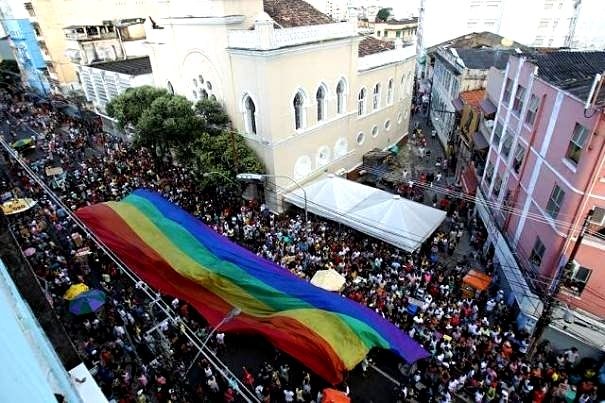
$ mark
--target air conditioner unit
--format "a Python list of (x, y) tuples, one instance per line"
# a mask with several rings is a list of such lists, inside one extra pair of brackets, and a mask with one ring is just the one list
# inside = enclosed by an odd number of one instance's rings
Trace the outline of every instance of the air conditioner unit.
[(597, 207), (595, 207), (594, 210), (593, 214), (590, 220), (590, 223), (596, 225), (600, 226), (604, 226), (605, 224), (605, 208)]

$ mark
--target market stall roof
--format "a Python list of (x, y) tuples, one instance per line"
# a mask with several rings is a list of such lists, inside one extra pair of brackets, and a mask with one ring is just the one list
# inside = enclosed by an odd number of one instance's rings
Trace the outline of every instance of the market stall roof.
[(307, 199), (307, 207), (309, 212), (341, 223), (359, 231), (410, 252), (416, 250), (439, 226), (445, 218), (446, 212), (405, 199), (393, 194), (332, 175), (328, 175), (305, 186), (304, 190), (298, 189), (286, 194), (284, 198), (288, 202), (302, 208), (305, 204), (305, 192)]

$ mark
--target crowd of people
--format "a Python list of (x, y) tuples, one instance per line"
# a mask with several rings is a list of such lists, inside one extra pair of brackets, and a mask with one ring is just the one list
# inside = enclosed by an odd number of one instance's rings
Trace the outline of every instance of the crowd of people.
[[(461, 280), (470, 268), (481, 262), (488, 273), (493, 270), (493, 261), (480, 253), (485, 234), (475, 217), (471, 203), (443, 196), (434, 205), (448, 211), (445, 223), (419, 250), (411, 254), (335, 223), (312, 217), (307, 222), (298, 210), (276, 216), (260, 201), (245, 202), (228, 186), (201, 192), (191, 174), (166, 157), (158, 161), (144, 149), (132, 147), (121, 140), (86, 129), (79, 121), (56, 112), (48, 103), (36, 105), (19, 94), (2, 93), (0, 101), (10, 140), (29, 134), (35, 142), (36, 149), (22, 157), (54, 190), (69, 210), (100, 202), (119, 199), (140, 187), (153, 189), (190, 212), (223, 235), (310, 281), (317, 270), (333, 268), (347, 278), (342, 294), (373, 309), (423, 345), (432, 356), (414, 365), (401, 364), (397, 379), (401, 383), (393, 399), (444, 402), (462, 398), (477, 402), (597, 402), (604, 398), (596, 362), (588, 366), (575, 349), (554, 350), (546, 340), (530, 358), (528, 354), (532, 340), (526, 330), (517, 328), (502, 291), (494, 282), (488, 291), (471, 296), (461, 294)], [(205, 359), (196, 359), (197, 350), (185, 336), (151, 304), (149, 299), (89, 238), (70, 218), (68, 212), (51, 198), (5, 152), (0, 193), (36, 199), (39, 204), (28, 212), (11, 217), (11, 224), (23, 250), (33, 251), (27, 258), (45, 288), (58, 316), (62, 319), (106, 396), (120, 401), (236, 401), (241, 386), (232, 379), (225, 379)], [(263, 402), (320, 402), (323, 383), (277, 352), (258, 368), (250, 365), (232, 371)], [(81, 283), (104, 291), (108, 297), (104, 308), (95, 314), (79, 316), (70, 314), (63, 295), (70, 286)], [(203, 319), (185, 302), (163, 296), (183, 321), (204, 339), (209, 331)], [(229, 342), (220, 331), (210, 340), (210, 347), (220, 355), (229, 354)], [(457, 254), (456, 247), (464, 237), (470, 237), (472, 254)], [(60, 167), (64, 175), (47, 175), (49, 168)], [(360, 366), (359, 371), (368, 371), (367, 359)]]

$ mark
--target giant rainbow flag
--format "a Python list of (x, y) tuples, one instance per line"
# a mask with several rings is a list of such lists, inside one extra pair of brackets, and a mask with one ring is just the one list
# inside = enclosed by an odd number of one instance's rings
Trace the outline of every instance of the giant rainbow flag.
[(428, 353), (406, 334), (371, 310), (339, 295), (322, 290), (299, 278), (273, 263), (257, 256), (210, 229), (192, 216), (154, 192), (139, 189), (120, 202), (109, 202), (86, 207), (77, 211), (78, 217), (118, 256), (147, 283), (160, 291), (190, 303), (214, 326), (235, 306), (243, 312), (221, 328), (225, 331), (259, 333), (268, 339), (273, 345), (297, 359), (312, 371), (333, 384), (341, 382), (345, 371), (354, 368), (373, 347), (391, 350), (410, 363), (426, 357)]

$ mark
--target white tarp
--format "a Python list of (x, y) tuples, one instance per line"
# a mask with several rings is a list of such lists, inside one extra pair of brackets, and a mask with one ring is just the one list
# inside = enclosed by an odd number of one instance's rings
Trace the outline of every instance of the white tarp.
[(283, 196), (286, 201), (303, 209), (306, 194), (308, 212), (339, 222), (366, 234), (379, 239), (410, 252), (416, 250), (439, 226), (445, 218), (446, 212), (405, 199), (393, 194), (332, 175), (328, 175), (303, 187), (305, 191), (297, 189)]

